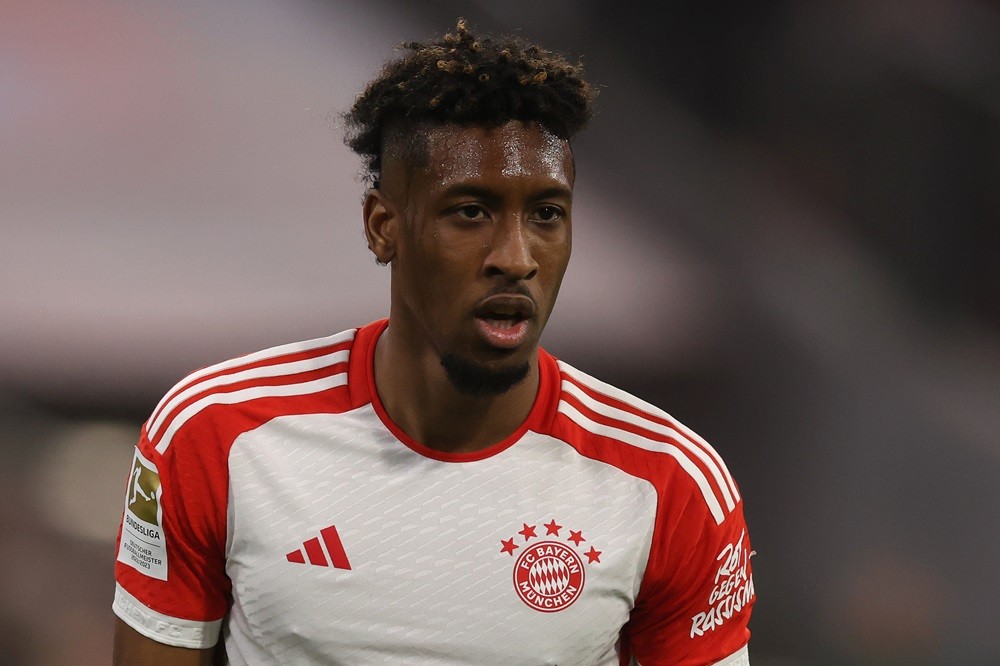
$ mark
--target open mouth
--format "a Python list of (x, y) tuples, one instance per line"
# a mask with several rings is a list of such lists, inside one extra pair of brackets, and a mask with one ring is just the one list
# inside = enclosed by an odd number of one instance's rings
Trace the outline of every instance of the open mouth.
[(478, 305), (474, 312), (479, 333), (486, 343), (497, 348), (510, 349), (521, 345), (526, 339), (535, 310), (534, 302), (527, 296), (512, 294), (501, 294), (487, 298)]

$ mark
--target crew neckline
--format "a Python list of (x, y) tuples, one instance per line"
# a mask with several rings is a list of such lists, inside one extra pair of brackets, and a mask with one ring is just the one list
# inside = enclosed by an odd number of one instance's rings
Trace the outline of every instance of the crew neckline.
[(443, 462), (459, 463), (481, 461), (497, 455), (514, 445), (530, 430), (540, 430), (550, 421), (555, 412), (558, 395), (558, 368), (555, 358), (539, 347), (538, 360), (539, 384), (534, 403), (526, 418), (508, 437), (479, 451), (454, 453), (441, 451), (429, 447), (406, 434), (389, 416), (377, 390), (374, 371), (374, 354), (377, 341), (388, 326), (389, 319), (381, 319), (358, 329), (355, 340), (355, 348), (351, 355), (351, 371), (353, 388), (352, 393), (359, 389), (366, 399), (361, 404), (369, 402), (380, 420), (399, 442), (421, 456)]

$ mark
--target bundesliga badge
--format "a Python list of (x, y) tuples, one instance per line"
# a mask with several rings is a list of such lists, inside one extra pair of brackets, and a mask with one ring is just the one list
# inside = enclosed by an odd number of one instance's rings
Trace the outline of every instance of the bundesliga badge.
[[(513, 576), (514, 588), (520, 599), (529, 607), (540, 612), (555, 612), (565, 609), (577, 600), (583, 589), (585, 581), (585, 568), (582, 560), (576, 549), (586, 540), (581, 531), (569, 530), (569, 536), (564, 539), (573, 546), (561, 540), (549, 539), (537, 542), (536, 526), (525, 524), (519, 532), (524, 538), (524, 543), (519, 545), (515, 543), (516, 536), (502, 541), (501, 552), (515, 557), (515, 550), (521, 550), (514, 561)], [(554, 521), (542, 525), (546, 530), (546, 537), (559, 537), (563, 527)], [(592, 547), (584, 554), (588, 559), (588, 564), (599, 563), (601, 552)]]

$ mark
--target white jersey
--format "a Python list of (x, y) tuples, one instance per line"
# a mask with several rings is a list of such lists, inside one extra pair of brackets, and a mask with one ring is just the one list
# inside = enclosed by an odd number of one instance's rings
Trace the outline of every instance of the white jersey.
[(130, 476), (118, 549), (115, 613), (140, 633), (169, 645), (210, 648), (222, 634), (230, 663), (587, 664), (745, 664), (747, 625), (754, 597), (749, 544), (738, 490), (722, 460), (704, 441), (659, 410), (539, 352), (539, 394), (527, 420), (508, 439), (478, 453), (446, 454), (414, 442), (389, 419), (375, 390), (372, 366), (375, 343), (388, 322), (383, 321), (327, 338), (272, 349), (195, 372), (165, 396), (143, 428)]

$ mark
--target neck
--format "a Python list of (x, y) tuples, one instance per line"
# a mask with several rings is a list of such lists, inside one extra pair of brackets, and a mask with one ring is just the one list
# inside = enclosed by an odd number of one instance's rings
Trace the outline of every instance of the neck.
[(449, 453), (460, 453), (480, 451), (509, 437), (526, 419), (534, 403), (539, 383), (537, 352), (532, 357), (528, 375), (511, 389), (499, 395), (471, 396), (458, 391), (448, 378), (437, 357), (430, 352), (418, 357), (404, 346), (401, 336), (394, 336), (391, 322), (376, 344), (374, 363), (375, 382), (379, 397), (392, 421), (413, 439), (430, 448)]

